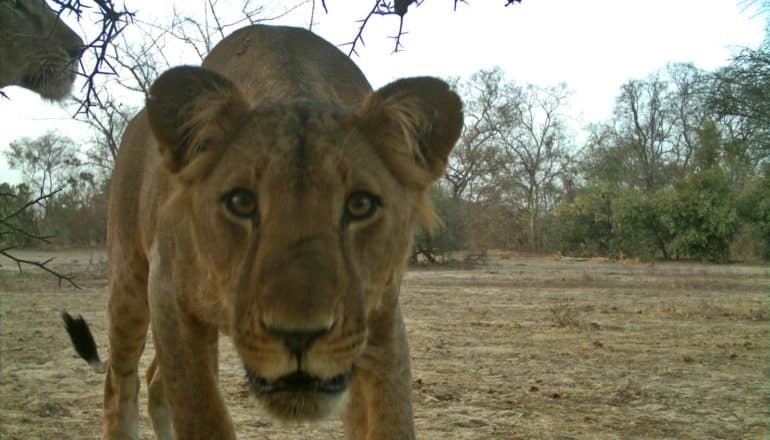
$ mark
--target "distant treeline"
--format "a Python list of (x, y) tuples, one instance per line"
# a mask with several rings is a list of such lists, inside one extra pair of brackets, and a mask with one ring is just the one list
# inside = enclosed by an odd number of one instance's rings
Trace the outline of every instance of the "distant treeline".
[[(508, 80), (500, 69), (482, 70), (465, 80), (453, 81), (465, 101), (466, 124), (445, 176), (432, 190), (433, 201), (445, 225), (431, 237), (421, 233), (415, 243), (419, 252), (432, 255), (463, 249), (501, 248), (582, 256), (627, 257), (645, 259), (693, 259), (719, 262), (770, 259), (770, 42), (756, 50), (741, 50), (728, 66), (709, 73), (688, 64), (674, 64), (643, 79), (629, 80), (619, 89), (612, 118), (589, 125), (579, 137), (569, 113), (570, 90), (564, 84), (548, 87), (518, 84)], [(5, 156), (12, 167), (21, 170), (25, 183), (15, 186), (0, 184), (0, 219), (45, 193), (62, 190), (1, 224), (2, 246), (31, 244), (35, 237), (53, 236), (52, 243), (68, 245), (90, 245), (104, 242), (109, 178), (124, 122), (94, 135), (94, 142), (84, 152), (70, 140), (55, 133), (14, 141)], [(129, 117), (120, 113), (121, 122)]]

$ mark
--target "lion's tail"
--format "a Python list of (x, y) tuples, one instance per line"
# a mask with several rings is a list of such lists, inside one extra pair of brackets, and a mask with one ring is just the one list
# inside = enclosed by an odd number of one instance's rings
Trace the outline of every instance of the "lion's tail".
[(104, 373), (106, 370), (106, 363), (100, 360), (98, 353), (96, 344), (87, 323), (80, 315), (75, 319), (65, 311), (62, 315), (66, 330), (78, 355), (86, 361), (97, 373)]

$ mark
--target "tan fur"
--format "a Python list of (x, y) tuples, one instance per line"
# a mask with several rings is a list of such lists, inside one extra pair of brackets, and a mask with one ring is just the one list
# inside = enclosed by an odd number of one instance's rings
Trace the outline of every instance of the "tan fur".
[(68, 95), (78, 69), (79, 60), (83, 49), (83, 42), (77, 34), (59, 19), (58, 14), (47, 6), (44, 0), (0, 0), (0, 88), (13, 85), (24, 87), (52, 100), (60, 100)]
[[(429, 185), (443, 173), (448, 155), (461, 130), (461, 102), (445, 83), (429, 77), (399, 80), (374, 93), (357, 67), (333, 46), (303, 29), (252, 25), (223, 40), (204, 61), (204, 68), (182, 67), (165, 72), (152, 86), (145, 109), (132, 121), (124, 137), (113, 176), (108, 229), (110, 285), (110, 357), (105, 390), (104, 435), (110, 439), (134, 438), (137, 367), (150, 321), (157, 354), (147, 374), (151, 416), (158, 438), (199, 439), (234, 439), (236, 433), (217, 386), (218, 333), (228, 333), (250, 376), (258, 399), (271, 415), (287, 420), (312, 420), (332, 415), (340, 407), (348, 439), (414, 439), (408, 346), (397, 294), (414, 230), (422, 223), (429, 226), (435, 217), (424, 195)], [(276, 380), (299, 371), (323, 388), (272, 388)], [(379, 206), (370, 217), (353, 217), (344, 209), (363, 193), (364, 206)], [(249, 198), (228, 198), (234, 190), (253, 195), (257, 208), (253, 215), (241, 217), (252, 205)], [(329, 392), (344, 378), (347, 371), (353, 371), (345, 392)]]

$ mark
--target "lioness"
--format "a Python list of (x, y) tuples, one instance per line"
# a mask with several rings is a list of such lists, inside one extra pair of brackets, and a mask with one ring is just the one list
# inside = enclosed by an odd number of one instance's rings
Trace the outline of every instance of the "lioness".
[(0, 0), (0, 88), (13, 85), (19, 86), (29, 89), (50, 100), (60, 100), (67, 96), (73, 84), (84, 45), (82, 40), (76, 33), (60, 20), (58, 14), (49, 8), (43, 0)]
[[(137, 366), (150, 322), (157, 354), (148, 372), (149, 410), (157, 437), (164, 439), (235, 439), (235, 430), (217, 386), (217, 347), (219, 331), (229, 334), (242, 360), (251, 387), (267, 411), (280, 419), (301, 421), (320, 419), (343, 407), (344, 430), (351, 439), (413, 439), (409, 354), (398, 295), (412, 234), (419, 225), (429, 227), (435, 219), (425, 191), (444, 172), (447, 157), (459, 135), (463, 119), (461, 101), (442, 80), (426, 77), (402, 79), (374, 92), (353, 62), (332, 45), (304, 29), (253, 25), (224, 38), (199, 67), (176, 67), (161, 75), (151, 87), (144, 109), (131, 123), (123, 139), (112, 182), (108, 230), (109, 274), (109, 357), (104, 399), (104, 437), (111, 439), (137, 438)], [(78, 322), (70, 321), (76, 345), (94, 347), (77, 334)], [(94, 350), (82, 352), (94, 365), (100, 364)]]

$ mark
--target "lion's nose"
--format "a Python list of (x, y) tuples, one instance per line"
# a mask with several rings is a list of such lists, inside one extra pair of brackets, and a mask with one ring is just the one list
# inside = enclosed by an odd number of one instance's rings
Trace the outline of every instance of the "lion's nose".
[(82, 45), (76, 45), (67, 48), (66, 51), (71, 60), (75, 61), (76, 60), (80, 58), (86, 48)]
[(288, 330), (262, 325), (267, 333), (283, 341), (284, 345), (294, 354), (299, 357), (310, 348), (317, 339), (330, 331), (330, 328), (310, 330)]

